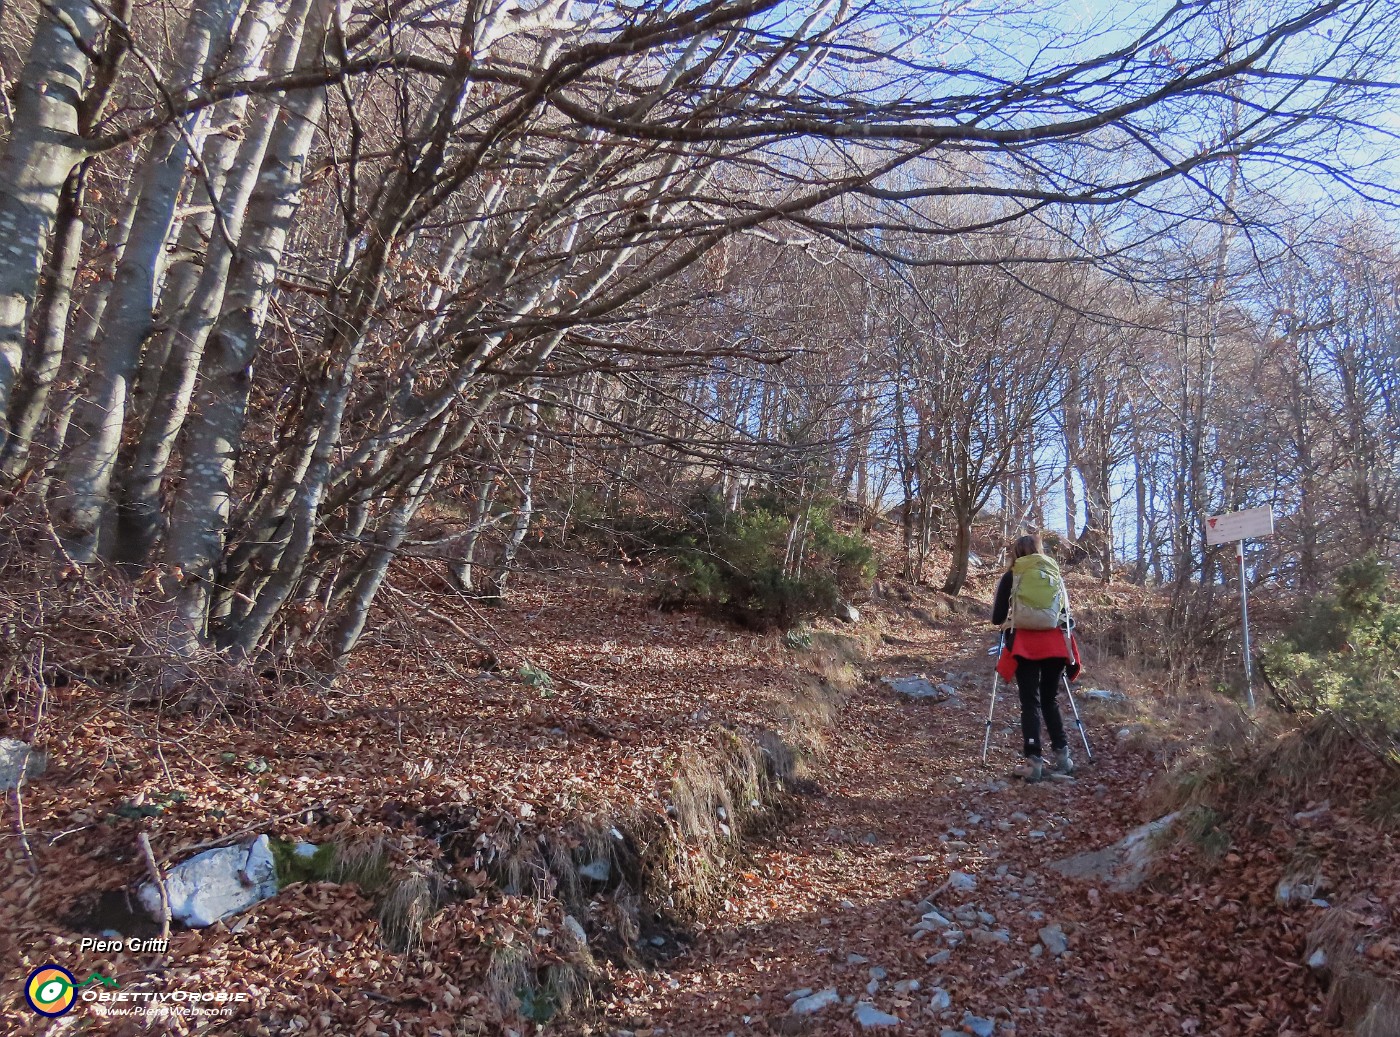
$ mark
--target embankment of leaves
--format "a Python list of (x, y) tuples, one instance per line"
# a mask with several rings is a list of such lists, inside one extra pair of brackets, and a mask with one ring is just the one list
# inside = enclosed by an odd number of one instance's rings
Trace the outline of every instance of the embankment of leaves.
[[(1157, 891), (1176, 901), (1216, 903), (1224, 914), (1268, 920), (1276, 934), (1275, 955), (1290, 968), (1308, 971), (1326, 989), (1328, 1022), (1365, 1037), (1392, 1037), (1400, 1033), (1400, 852), (1400, 771), (1368, 749), (1335, 720), (1323, 718), (1266, 717), (1255, 726), (1238, 721), (1208, 744), (1180, 758), (1155, 789), (1161, 808), (1181, 811), (1176, 843), (1158, 859), (1152, 884)], [(1279, 960), (1260, 966), (1278, 968)]]

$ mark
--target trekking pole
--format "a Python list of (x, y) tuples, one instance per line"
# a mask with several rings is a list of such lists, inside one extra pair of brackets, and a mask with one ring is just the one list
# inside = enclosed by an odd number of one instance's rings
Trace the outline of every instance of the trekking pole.
[(1062, 673), (1062, 679), (1071, 707), (1074, 720), (1083, 741), (1087, 758), (1091, 763), (1094, 759), (1087, 737), (1071, 688), (1067, 673)]
[[(1084, 726), (1074, 698), (1066, 670), (1062, 672), (1061, 676), (1071, 707), (1073, 717), (1082, 739), (1087, 757), (1091, 763), (1094, 759), (1093, 754), (1089, 744)], [(1067, 658), (1069, 665), (1073, 664), (1075, 657), (1073, 642), (1073, 633), (1074, 623), (1069, 606), (1069, 600), (1067, 590), (1065, 596), (1065, 622), (1064, 626)]]
[[(984, 745), (982, 755), (982, 764), (986, 763), (988, 754), (999, 680), (999, 671), (994, 667), (994, 676), (984, 736)], [(997, 647), (995, 653), (999, 665), (1004, 647), (1004, 634), (999, 634)]]

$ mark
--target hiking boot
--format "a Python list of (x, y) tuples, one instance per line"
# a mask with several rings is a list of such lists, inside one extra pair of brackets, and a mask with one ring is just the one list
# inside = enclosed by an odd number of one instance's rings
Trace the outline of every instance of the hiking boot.
[(1074, 773), (1075, 767), (1069, 751), (1067, 747), (1055, 750), (1055, 757), (1053, 765), (1053, 771), (1058, 774), (1069, 775)]
[(1029, 783), (1041, 782), (1045, 777), (1043, 758), (1037, 756), (1027, 756), (1016, 770), (1014, 776)]

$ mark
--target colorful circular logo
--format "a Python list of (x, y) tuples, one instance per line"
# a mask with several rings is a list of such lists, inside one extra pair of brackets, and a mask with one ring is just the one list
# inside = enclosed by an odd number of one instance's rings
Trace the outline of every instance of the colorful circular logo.
[(34, 970), (28, 978), (25, 989), (25, 996), (31, 1008), (37, 1013), (50, 1017), (61, 1016), (71, 1009), (75, 1000), (75, 977), (67, 969), (49, 964)]

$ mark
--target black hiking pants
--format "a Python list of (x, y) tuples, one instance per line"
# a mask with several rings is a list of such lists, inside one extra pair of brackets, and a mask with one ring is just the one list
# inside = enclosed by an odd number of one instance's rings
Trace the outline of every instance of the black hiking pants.
[(1024, 747), (1023, 751), (1026, 756), (1042, 756), (1040, 734), (1042, 713), (1050, 739), (1051, 749), (1057, 751), (1068, 745), (1057, 700), (1058, 688), (1067, 663), (1061, 659), (1033, 660), (1017, 659), (1016, 675), (1020, 698)]

